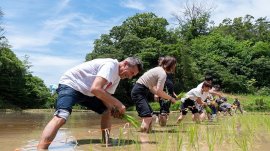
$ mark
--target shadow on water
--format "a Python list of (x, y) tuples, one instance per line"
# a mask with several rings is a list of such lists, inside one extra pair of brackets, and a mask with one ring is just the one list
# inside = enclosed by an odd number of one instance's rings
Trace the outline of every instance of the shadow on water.
[[(133, 140), (123, 139), (110, 139), (111, 144), (108, 146), (121, 146), (128, 145), (137, 144), (141, 142), (137, 142)], [(99, 139), (79, 139), (78, 141), (77, 139), (78, 145), (78, 146), (82, 145), (93, 144), (97, 144), (106, 145)]]
[(167, 124), (166, 127), (178, 127), (180, 125), (174, 124)]
[[(137, 144), (159, 144), (155, 141), (144, 141), (144, 142), (132, 140), (124, 139), (111, 139), (110, 142), (111, 142), (109, 146), (109, 147), (120, 146), (130, 145)], [(78, 145), (78, 146), (83, 145), (99, 144), (105, 146), (105, 144), (99, 139), (79, 139), (78, 141), (77, 139)]]
[(200, 125), (221, 125), (219, 123), (215, 122), (207, 122), (203, 123), (200, 123)]
[(172, 129), (163, 130), (159, 130), (155, 129), (157, 130), (152, 130), (151, 133), (178, 133), (179, 131), (180, 130)]

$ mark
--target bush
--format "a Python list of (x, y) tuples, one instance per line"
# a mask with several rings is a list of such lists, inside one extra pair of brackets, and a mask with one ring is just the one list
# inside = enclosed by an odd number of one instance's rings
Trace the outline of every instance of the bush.
[(249, 104), (245, 107), (247, 110), (256, 111), (270, 111), (270, 107), (264, 99), (265, 98), (257, 98), (252, 102), (254, 103)]
[(257, 95), (268, 96), (270, 95), (270, 88), (266, 87), (264, 87), (260, 89), (256, 92)]

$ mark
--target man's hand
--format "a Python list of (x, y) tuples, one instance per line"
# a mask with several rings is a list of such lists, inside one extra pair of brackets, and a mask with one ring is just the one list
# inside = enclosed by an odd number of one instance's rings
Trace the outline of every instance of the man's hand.
[(126, 107), (122, 104), (121, 106), (117, 107), (119, 112), (121, 113), (119, 114), (124, 114), (126, 111)]
[(123, 104), (120, 106), (114, 106), (111, 110), (111, 115), (115, 118), (122, 118), (124, 113), (125, 113), (126, 109), (126, 108)]

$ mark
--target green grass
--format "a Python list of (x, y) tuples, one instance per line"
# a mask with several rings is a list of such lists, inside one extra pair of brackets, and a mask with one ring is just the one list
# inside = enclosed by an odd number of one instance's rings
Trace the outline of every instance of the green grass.
[[(242, 106), (245, 111), (257, 112), (261, 112), (270, 111), (270, 96), (253, 95), (247, 94), (248, 95), (240, 94), (224, 94), (225, 97), (227, 97), (229, 103), (233, 103), (234, 99), (234, 98), (238, 98), (240, 101)], [(160, 107), (159, 103), (155, 101), (151, 101), (150, 104), (150, 105), (154, 111), (159, 111)], [(170, 109), (171, 111), (175, 111), (179, 110), (179, 107), (181, 103), (180, 101), (176, 101), (178, 102), (174, 104), (171, 104), (171, 108)], [(133, 106), (126, 109), (129, 111), (136, 111), (135, 106)]]
[(226, 94), (224, 95), (228, 98), (228, 102), (231, 103), (233, 103), (234, 98), (238, 98), (240, 101), (244, 110), (249, 111), (258, 112), (258, 111), (262, 112), (266, 111), (270, 111), (270, 96), (253, 95), (247, 94), (248, 95), (232, 94)]

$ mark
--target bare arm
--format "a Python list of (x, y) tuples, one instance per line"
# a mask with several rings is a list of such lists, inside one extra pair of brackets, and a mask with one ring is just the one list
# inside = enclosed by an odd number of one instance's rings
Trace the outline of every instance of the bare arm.
[(201, 105), (204, 105), (205, 104), (201, 99), (199, 96), (196, 100), (197, 103)]
[(152, 89), (152, 90), (154, 94), (160, 96), (158, 97), (163, 97), (161, 98), (169, 100), (173, 103), (177, 102), (176, 101), (176, 100), (165, 92), (164, 93), (163, 88), (161, 89), (162, 88), (157, 88), (155, 85)]
[(222, 97), (222, 93), (211, 89), (212, 90), (208, 90), (210, 91), (208, 92), (214, 96)]
[(107, 108), (112, 109), (114, 107), (116, 107), (122, 115), (124, 113), (126, 109), (124, 105), (117, 99), (110, 94), (106, 92), (103, 88), (107, 83), (107, 80), (101, 77), (96, 77), (92, 85), (91, 90), (90, 90), (92, 94), (93, 94), (103, 102), (107, 107)]

